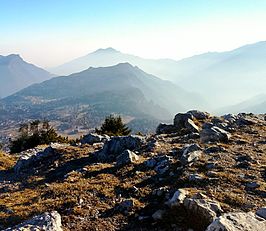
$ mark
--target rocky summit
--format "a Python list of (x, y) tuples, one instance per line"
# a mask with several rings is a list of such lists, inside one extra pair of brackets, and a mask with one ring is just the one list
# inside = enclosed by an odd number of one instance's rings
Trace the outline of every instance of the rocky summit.
[(194, 110), (186, 113), (180, 113), (175, 116), (172, 124), (158, 124), (156, 134), (141, 136), (137, 135), (110, 137), (105, 135), (87, 134), (80, 142), (71, 145), (53, 144), (49, 146), (41, 146), (13, 155), (5, 153), (0, 153), (0, 230), (7, 230), (113, 230), (164, 230), (187, 231), (266, 231), (266, 115), (242, 114), (235, 115), (231, 114), (220, 117), (210, 115), (209, 113)]

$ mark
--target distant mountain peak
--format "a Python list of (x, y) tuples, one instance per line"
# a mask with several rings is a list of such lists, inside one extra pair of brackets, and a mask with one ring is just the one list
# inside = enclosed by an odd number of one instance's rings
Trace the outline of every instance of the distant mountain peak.
[(16, 54), (9, 54), (11, 55), (4, 56), (0, 56), (0, 63), (2, 64), (6, 64), (15, 63), (13, 62), (18, 63), (25, 62), (21, 57), (20, 55)]
[(92, 53), (105, 53), (103, 54), (110, 53), (121, 53), (119, 51), (111, 47), (107, 47), (109, 48), (101, 48), (97, 50), (94, 52)]
[(118, 67), (131, 68), (135, 68), (133, 65), (128, 62), (122, 62), (124, 63), (119, 63), (116, 65), (114, 65), (114, 67)]

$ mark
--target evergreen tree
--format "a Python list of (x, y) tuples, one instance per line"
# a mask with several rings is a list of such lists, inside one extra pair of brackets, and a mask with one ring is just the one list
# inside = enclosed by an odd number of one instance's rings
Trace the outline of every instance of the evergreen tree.
[(49, 122), (45, 120), (45, 121), (42, 122), (38, 120), (32, 122), (28, 125), (29, 124), (24, 124), (20, 126), (19, 131), (19, 135), (17, 139), (12, 141), (11, 144), (10, 149), (11, 153), (16, 153), (44, 144), (48, 144), (52, 142), (60, 142), (64, 143), (68, 142), (68, 139), (61, 136), (57, 134), (54, 128), (50, 127)]
[(132, 132), (131, 131), (122, 121), (121, 115), (116, 117), (114, 115), (110, 115), (106, 117), (105, 120), (100, 129), (96, 129), (96, 133), (101, 134), (106, 134), (112, 136), (119, 136), (128, 135)]

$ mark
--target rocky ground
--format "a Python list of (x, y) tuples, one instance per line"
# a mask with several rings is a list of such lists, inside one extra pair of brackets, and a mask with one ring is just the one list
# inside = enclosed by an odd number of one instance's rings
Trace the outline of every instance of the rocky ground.
[(80, 143), (73, 146), (54, 144), (48, 147), (40, 147), (13, 156), (0, 153), (0, 221), (1, 229), (14, 230), (61, 230), (60, 224), (63, 230), (155, 230), (204, 231), (266, 230), (266, 121), (265, 115), (242, 114), (214, 117), (206, 113), (192, 111), (184, 114), (177, 114), (172, 125), (158, 125), (157, 134), (146, 136), (110, 137), (91, 134), (85, 137)]

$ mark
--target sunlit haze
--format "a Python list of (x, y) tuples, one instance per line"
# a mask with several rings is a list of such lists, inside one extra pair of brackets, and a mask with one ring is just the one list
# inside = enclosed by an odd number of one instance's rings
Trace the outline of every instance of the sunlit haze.
[(266, 40), (265, 20), (266, 1), (256, 0), (226, 0), (222, 1), (210, 0), (130, 0), (101, 0), (97, 1), (73, 0), (58, 1), (50, 0), (42, 1), (26, 0), (1, 0), (0, 13), (0, 54), (5, 55), (12, 53), (20, 54), (26, 60), (42, 67), (49, 67), (58, 65), (77, 57), (87, 54), (99, 48), (112, 47), (125, 53), (129, 53), (146, 58), (167, 58), (178, 59), (210, 51), (224, 51), (233, 49), (246, 44)]

